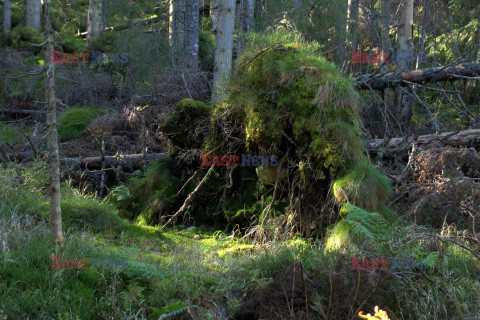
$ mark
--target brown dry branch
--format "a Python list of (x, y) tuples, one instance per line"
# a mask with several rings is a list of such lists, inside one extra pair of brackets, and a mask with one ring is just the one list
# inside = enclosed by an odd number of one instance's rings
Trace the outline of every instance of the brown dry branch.
[(162, 230), (166, 228), (169, 224), (175, 221), (178, 217), (181, 214), (185, 211), (191, 202), (194, 198), (197, 192), (201, 187), (207, 179), (207, 178), (212, 171), (213, 171), (215, 167), (211, 166), (210, 168), (203, 178), (197, 186), (187, 197), (182, 206), (161, 228)]

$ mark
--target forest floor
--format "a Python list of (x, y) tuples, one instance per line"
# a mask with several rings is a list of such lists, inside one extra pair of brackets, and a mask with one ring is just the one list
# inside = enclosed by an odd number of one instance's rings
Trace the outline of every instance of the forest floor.
[[(0, 274), (0, 319), (171, 319), (347, 319), (355, 319), (359, 311), (371, 312), (376, 304), (386, 310), (393, 319), (413, 319), (410, 314), (397, 313), (402, 309), (422, 313), (414, 319), (443, 319), (441, 314), (455, 314), (451, 319), (478, 319), (480, 295), (480, 269), (478, 261), (467, 250), (424, 237), (433, 230), (403, 222), (391, 227), (389, 240), (360, 247), (351, 247), (342, 252), (326, 253), (324, 241), (298, 238), (280, 242), (256, 243), (217, 231), (182, 226), (162, 231), (157, 227), (135, 225), (120, 219), (116, 208), (107, 201), (83, 194), (66, 182), (62, 188), (62, 205), (65, 230), (65, 246), (55, 249), (51, 244), (45, 183), (47, 175), (44, 162), (36, 162), (2, 169), (0, 175), (0, 243), (1, 247)], [(428, 270), (411, 269), (393, 270), (352, 269), (352, 257), (414, 257), (428, 264)], [(92, 258), (117, 262), (126, 259), (126, 268), (104, 266), (93, 269)], [(74, 259), (89, 259), (88, 269), (68, 269)], [(65, 269), (52, 269), (52, 258), (60, 258), (58, 265), (65, 265)], [(433, 315), (426, 313), (430, 308)]]

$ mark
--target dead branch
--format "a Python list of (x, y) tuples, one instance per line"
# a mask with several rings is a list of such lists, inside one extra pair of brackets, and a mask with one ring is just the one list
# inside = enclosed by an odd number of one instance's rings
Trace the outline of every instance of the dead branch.
[(363, 89), (373, 88), (375, 90), (382, 90), (389, 87), (394, 87), (398, 85), (406, 86), (411, 83), (421, 84), (430, 82), (451, 81), (459, 80), (465, 77), (470, 77), (478, 78), (480, 75), (480, 63), (467, 63), (469, 64), (446, 66), (448, 67), (438, 67), (398, 73), (388, 73), (384, 75), (375, 77), (371, 74), (363, 75), (356, 78), (358, 88)]
[(162, 230), (166, 228), (169, 224), (176, 220), (181, 213), (183, 213), (193, 199), (197, 192), (207, 179), (210, 173), (214, 170), (214, 166), (211, 166), (210, 168), (203, 178), (194, 190), (188, 195), (181, 208), (168, 220), (166, 224), (164, 224), (161, 228)]
[(384, 139), (378, 139), (367, 141), (367, 149), (372, 152), (379, 151), (385, 151), (394, 154), (400, 154), (406, 152), (414, 145), (424, 149), (435, 147), (444, 146), (460, 147), (458, 146), (479, 147), (480, 145), (480, 129), (470, 129), (465, 131), (439, 133), (420, 136), (416, 138), (392, 138), (387, 141)]

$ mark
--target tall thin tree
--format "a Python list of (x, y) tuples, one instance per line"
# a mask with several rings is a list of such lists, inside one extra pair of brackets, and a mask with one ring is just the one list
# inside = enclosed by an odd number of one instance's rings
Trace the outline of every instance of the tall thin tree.
[(25, 25), (29, 27), (32, 27), (38, 30), (42, 29), (41, 28), (41, 0), (26, 0), (25, 5)]
[(12, 11), (12, 0), (6, 0), (4, 1), (3, 10), (3, 18), (2, 22), (3, 38), (5, 41), (8, 37), (11, 29)]
[(243, 0), (243, 9), (244, 13), (243, 26), (243, 31), (248, 33), (252, 30), (253, 26), (254, 15), (255, 1), (253, 0)]
[[(398, 60), (397, 67), (397, 72), (408, 71), (413, 65), (413, 30), (414, 8), (414, 0), (405, 0), (400, 9), (400, 25), (398, 30), (397, 53)], [(396, 116), (396, 121), (399, 125), (400, 128), (405, 127), (408, 123), (413, 115), (412, 111), (413, 107), (413, 100), (409, 95), (404, 93), (398, 85), (395, 89), (395, 98), (394, 105), (397, 110), (391, 114)]]
[(236, 0), (217, 0), (218, 8), (218, 16), (216, 24), (216, 30), (215, 55), (213, 81), (213, 102), (218, 103), (224, 99), (226, 86), (229, 80), (232, 64), (233, 40), (235, 16), (235, 12)]
[(199, 37), (199, 0), (186, 0), (185, 15), (185, 67), (195, 72), (198, 68)]
[[(347, 5), (347, 9), (346, 32), (346, 47), (347, 49), (346, 56), (348, 60), (351, 54), (351, 51), (357, 51), (357, 31), (358, 27), (359, 7), (359, 0), (348, 0)], [(349, 64), (351, 65), (350, 71), (353, 72), (353, 64)]]
[(88, 22), (87, 31), (87, 44), (89, 44), (93, 38), (95, 38), (103, 34), (105, 30), (106, 22), (106, 16), (105, 11), (106, 9), (105, 4), (105, 0), (89, 0)]
[(62, 218), (60, 202), (61, 202), (60, 185), (60, 163), (59, 156), (58, 135), (56, 125), (56, 105), (54, 81), (54, 65), (51, 61), (51, 54), (54, 49), (53, 40), (53, 32), (49, 13), (50, 1), (46, 0), (44, 3), (44, 23), (46, 43), (45, 48), (45, 66), (46, 70), (45, 83), (45, 91), (47, 106), (47, 136), (48, 166), (50, 177), (50, 213), (52, 240), (55, 245), (62, 245), (64, 240), (62, 228)]
[(185, 48), (185, 0), (170, 0), (170, 5), (169, 10), (170, 14), (169, 33), (169, 37), (170, 45), (172, 50), (173, 60), (174, 65), (180, 64), (180, 56), (182, 52)]

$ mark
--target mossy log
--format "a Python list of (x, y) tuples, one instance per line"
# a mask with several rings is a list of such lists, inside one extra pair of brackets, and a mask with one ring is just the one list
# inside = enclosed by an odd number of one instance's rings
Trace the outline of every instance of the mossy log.
[(415, 138), (393, 138), (388, 140), (380, 139), (371, 140), (367, 142), (367, 149), (371, 152), (380, 152), (382, 151), (393, 154), (401, 154), (407, 152), (414, 144), (419, 147), (425, 149), (436, 147), (443, 147), (447, 146), (458, 147), (462, 146), (471, 147), (480, 147), (480, 129), (471, 129), (469, 130), (454, 132), (449, 132), (425, 135), (419, 136)]
[(358, 88), (363, 89), (367, 89), (382, 90), (389, 87), (394, 87), (398, 85), (408, 85), (408, 83), (412, 83), (421, 84), (429, 82), (451, 81), (472, 78), (478, 78), (480, 75), (480, 63), (468, 63), (470, 64), (457, 65), (442, 67), (429, 68), (399, 73), (388, 73), (384, 75), (375, 77), (369, 74), (360, 76), (356, 78)]

